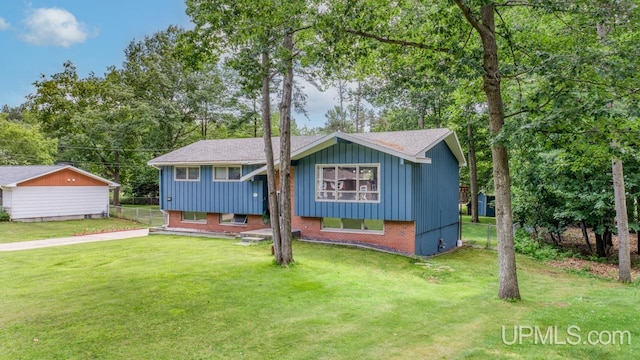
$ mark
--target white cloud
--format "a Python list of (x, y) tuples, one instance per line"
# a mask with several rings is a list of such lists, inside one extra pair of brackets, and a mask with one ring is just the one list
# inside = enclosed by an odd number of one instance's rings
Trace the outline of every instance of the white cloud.
[(4, 18), (0, 17), (0, 31), (4, 30), (9, 29), (11, 25), (7, 22)]
[(24, 21), (28, 29), (27, 33), (23, 35), (23, 39), (29, 43), (36, 45), (51, 45), (55, 46), (68, 47), (75, 43), (82, 43), (87, 39), (88, 35), (85, 29), (85, 25), (77, 21), (74, 15), (66, 10), (57, 8), (39, 8), (33, 10)]

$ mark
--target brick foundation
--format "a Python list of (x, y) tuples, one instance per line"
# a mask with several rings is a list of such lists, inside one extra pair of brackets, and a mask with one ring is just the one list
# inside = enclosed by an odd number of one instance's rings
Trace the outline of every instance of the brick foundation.
[(321, 229), (321, 218), (316, 218), (293, 216), (292, 225), (293, 229), (300, 229), (302, 238), (318, 240), (323, 240), (361, 243), (381, 247), (400, 252), (410, 254), (415, 254), (415, 223), (410, 221), (406, 222), (394, 221), (384, 221), (384, 234), (339, 232)]
[(231, 233), (235, 234), (246, 231), (251, 231), (270, 228), (270, 225), (265, 225), (261, 215), (247, 215), (247, 223), (242, 225), (220, 224), (220, 214), (216, 213), (208, 213), (206, 223), (193, 222), (187, 221), (182, 221), (182, 213), (179, 211), (167, 211), (169, 218), (168, 228), (184, 228), (197, 230), (201, 231), (223, 233)]

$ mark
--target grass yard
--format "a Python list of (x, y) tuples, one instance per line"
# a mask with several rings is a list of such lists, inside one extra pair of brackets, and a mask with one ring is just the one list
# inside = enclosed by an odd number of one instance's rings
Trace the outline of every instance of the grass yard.
[[(367, 250), (294, 242), (294, 255), (298, 263), (287, 270), (273, 265), (269, 244), (242, 247), (229, 240), (159, 235), (144, 238), (77, 245), (0, 254), (0, 309), (0, 359), (416, 359), (441, 358), (490, 359), (593, 359), (597, 358), (636, 359), (640, 350), (640, 288), (637, 283), (627, 286), (560, 271), (521, 257), (518, 264), (523, 302), (508, 302), (497, 300), (497, 265), (496, 252), (465, 248), (450, 254), (422, 261)], [(550, 326), (558, 326), (558, 340), (565, 340), (563, 329), (575, 324), (586, 341), (588, 331), (622, 330), (631, 332), (631, 345), (535, 345), (532, 338), (510, 346), (503, 344), (502, 326), (506, 326), (506, 341), (513, 341), (513, 326), (539, 326), (543, 332)]]
[(480, 223), (470, 223), (471, 217), (463, 214), (462, 219), (462, 238), (465, 244), (470, 244), (478, 246), (486, 247), (488, 240), (490, 248), (497, 248), (497, 233), (495, 225), (495, 218), (491, 217), (479, 217)]
[(138, 224), (128, 220), (108, 218), (96, 219), (44, 222), (32, 222), (28, 223), (16, 222), (0, 222), (0, 243), (8, 243), (12, 242), (36, 240), (51, 238), (67, 237), (80, 234), (94, 233), (104, 231), (132, 229), (145, 227), (145, 225)]

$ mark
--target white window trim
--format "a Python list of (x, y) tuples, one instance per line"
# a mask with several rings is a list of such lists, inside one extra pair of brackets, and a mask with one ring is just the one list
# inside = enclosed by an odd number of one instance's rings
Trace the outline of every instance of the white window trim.
[[(201, 174), (201, 170), (200, 166), (174, 166), (174, 181), (185, 181), (196, 182), (200, 181)], [(185, 179), (178, 179), (177, 176), (177, 169), (179, 168), (186, 168), (187, 170), (187, 178)], [(188, 179), (188, 175), (190, 167), (191, 168), (197, 168), (198, 170), (198, 178), (196, 179)]]
[[(212, 178), (214, 182), (240, 182), (242, 177), (242, 166), (240, 165), (229, 165), (219, 166), (216, 165), (212, 166)], [(229, 179), (229, 168), (239, 168), (240, 170), (240, 178), (236, 179)], [(226, 178), (224, 179), (216, 179), (216, 176), (215, 172), (216, 168), (226, 168)]]
[[(324, 232), (345, 233), (361, 234), (380, 235), (384, 235), (385, 223), (383, 219), (383, 230), (370, 230), (360, 229), (362, 230), (351, 229), (325, 228), (323, 225), (323, 218), (320, 218), (321, 226), (320, 232)], [(364, 219), (354, 219), (357, 220), (361, 220), (364, 226)], [(342, 222), (342, 218), (338, 218), (340, 219), (341, 227), (343, 226)]]
[(205, 224), (207, 224), (207, 217), (208, 217), (206, 212), (201, 212), (205, 214), (205, 219), (203, 220), (185, 220), (184, 217), (184, 213), (187, 212), (198, 213), (195, 211), (182, 211), (181, 214), (181, 222), (186, 223)]
[[(315, 167), (314, 190), (314, 199), (318, 202), (329, 202), (352, 203), (380, 203), (382, 198), (380, 182), (381, 183), (380, 169), (381, 167), (380, 163), (354, 163), (352, 164), (316, 164)], [(337, 168), (340, 167), (357, 167), (358, 169), (361, 167), (377, 167), (377, 191), (367, 192), (373, 194), (378, 194), (377, 200), (358, 200), (360, 190), (353, 190), (356, 194), (356, 200), (325, 199), (320, 199), (318, 196), (319, 188), (318, 183), (322, 167), (336, 167), (336, 177), (338, 173)]]

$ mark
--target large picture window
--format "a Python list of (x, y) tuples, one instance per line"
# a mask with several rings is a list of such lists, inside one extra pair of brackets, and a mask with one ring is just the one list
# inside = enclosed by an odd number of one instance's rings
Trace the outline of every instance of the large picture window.
[(338, 165), (316, 165), (316, 201), (322, 201), (351, 202), (379, 202), (380, 197), (379, 174), (379, 164), (342, 164)]
[(174, 179), (178, 181), (199, 181), (200, 177), (200, 167), (187, 167), (175, 166)]
[(214, 169), (214, 181), (235, 181), (240, 180), (241, 176), (241, 167), (238, 166), (234, 167), (233, 166), (227, 167), (218, 167), (217, 165)]

